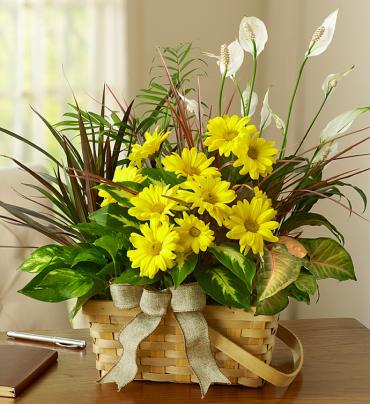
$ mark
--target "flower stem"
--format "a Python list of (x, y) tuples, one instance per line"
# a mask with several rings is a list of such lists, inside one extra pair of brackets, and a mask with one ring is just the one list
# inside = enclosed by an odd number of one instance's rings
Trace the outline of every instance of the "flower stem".
[(249, 116), (248, 115), (250, 111), (251, 102), (253, 91), (255, 84), (256, 75), (257, 69), (257, 53), (256, 44), (254, 40), (253, 41), (253, 49), (254, 47), (253, 56), (253, 70), (252, 79), (250, 87), (248, 103), (247, 108), (245, 112), (245, 115)]
[(236, 89), (237, 89), (237, 91), (241, 99), (242, 108), (243, 112), (244, 115), (245, 113), (245, 107), (246, 109), (245, 103), (244, 101), (242, 92), (239, 85), (238, 84), (234, 76), (232, 79), (232, 80)]
[(326, 94), (326, 95), (319, 108), (311, 123), (305, 133), (305, 134), (302, 139), (294, 154), (296, 155), (300, 149), (308, 135), (313, 126), (322, 110), (330, 94), (331, 90)]
[(305, 65), (308, 59), (308, 56), (306, 56), (300, 68), (295, 85), (291, 98), (288, 111), (288, 115), (287, 117), (283, 140), (282, 144), (282, 148), (280, 154), (280, 158), (284, 157), (287, 141), (287, 137), (290, 121), (293, 106), (294, 102), (297, 92), (302, 75)]
[(281, 151), (279, 157), (280, 159), (284, 157), (287, 141), (287, 137), (290, 121), (293, 106), (296, 95), (302, 75), (305, 65), (310, 55), (311, 51), (315, 44), (315, 42), (313, 42), (310, 46), (301, 65), (294, 89), (291, 98), (289, 106), (285, 129), (284, 134)]
[(223, 75), (222, 76), (221, 85), (219, 95), (218, 106), (219, 116), (222, 116), (222, 99), (224, 87), (227, 72), (227, 68), (225, 68), (225, 71)]

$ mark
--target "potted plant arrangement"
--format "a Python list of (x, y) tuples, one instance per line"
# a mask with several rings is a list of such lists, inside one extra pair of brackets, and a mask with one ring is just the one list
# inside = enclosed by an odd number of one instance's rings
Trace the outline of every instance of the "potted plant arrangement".
[[(287, 154), (289, 128), (296, 95), (306, 62), (326, 50), (333, 37), (338, 11), (328, 16), (312, 36), (298, 75), (285, 120), (275, 114), (269, 105), (268, 90), (263, 100), (259, 123), (255, 120), (258, 97), (254, 90), (258, 55), (263, 51), (268, 36), (264, 23), (256, 17), (244, 17), (240, 23), (239, 40), (221, 46), (220, 55), (204, 54), (216, 59), (221, 75), (218, 105), (212, 111), (201, 99), (199, 86), (192, 87), (191, 78), (203, 74), (205, 61), (194, 56), (190, 43), (158, 50), (162, 70), (137, 97), (143, 113), (134, 112), (133, 104), (121, 104), (119, 113), (106, 107), (105, 93), (111, 89), (105, 85), (100, 114), (82, 111), (77, 102), (62, 122), (52, 125), (37, 112), (59, 144), (64, 155), (63, 161), (24, 137), (2, 128), (2, 132), (23, 141), (47, 157), (53, 165), (53, 173), (36, 173), (19, 161), (12, 160), (39, 181), (41, 186), (31, 186), (54, 204), (50, 215), (0, 202), (10, 215), (4, 219), (18, 225), (28, 226), (49, 236), (55, 243), (37, 248), (19, 269), (36, 275), (20, 292), (32, 298), (50, 302), (77, 298), (71, 317), (82, 307), (89, 320), (102, 382), (116, 382), (120, 388), (136, 378), (155, 381), (198, 382), (204, 395), (212, 382), (260, 386), (265, 379), (277, 385), (288, 385), (303, 365), (302, 347), (293, 334), (278, 324), (278, 315), (292, 299), (308, 303), (317, 290), (319, 279), (356, 280), (351, 256), (343, 246), (344, 237), (329, 219), (314, 210), (317, 202), (325, 198), (357, 215), (346, 202), (345, 188), (352, 188), (361, 196), (366, 208), (366, 195), (347, 180), (363, 171), (353, 170), (327, 178), (323, 169), (368, 139), (361, 139), (340, 152), (336, 141), (351, 134), (348, 130), (355, 119), (370, 108), (358, 108), (337, 116), (322, 130), (315, 147), (304, 150), (304, 143), (314, 126), (318, 115), (338, 84), (352, 69), (328, 76), (323, 83), (323, 102), (294, 153)], [(298, 352), (294, 371), (286, 375), (269, 367), (276, 334)], [(252, 77), (242, 92), (236, 75), (249, 54), (252, 62)], [(304, 226), (324, 226), (333, 237), (308, 238), (301, 236)], [(282, 143), (279, 147), (267, 138), (271, 132), (281, 132)], [(240, 115), (230, 113), (234, 96), (240, 98)], [(236, 88), (229, 98), (224, 93), (225, 82), (230, 79)], [(79, 134), (80, 147), (71, 140), (68, 130)]]

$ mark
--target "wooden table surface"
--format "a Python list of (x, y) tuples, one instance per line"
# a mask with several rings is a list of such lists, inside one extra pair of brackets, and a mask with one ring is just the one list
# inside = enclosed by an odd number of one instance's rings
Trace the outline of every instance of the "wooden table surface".
[[(206, 398), (201, 400), (198, 385), (145, 382), (133, 382), (118, 393), (114, 384), (96, 384), (97, 374), (95, 367), (95, 360), (88, 335), (88, 330), (78, 330), (41, 332), (45, 334), (51, 334), (74, 338), (86, 339), (88, 343), (87, 350), (77, 350), (58, 348), (59, 354), (58, 362), (31, 385), (16, 399), (0, 398), (0, 403), (53, 404), (90, 404), (141, 403), (160, 404), (171, 403), (177, 404), (198, 403), (246, 403), (250, 404), (271, 403), (288, 403), (345, 404), (370, 403), (370, 331), (354, 319), (321, 319), (317, 320), (302, 320), (282, 322), (300, 337), (305, 351), (305, 360), (302, 371), (289, 388), (279, 388), (266, 384), (263, 388), (253, 389), (240, 386), (211, 386)], [(278, 344), (274, 354), (274, 363), (279, 369), (289, 370), (291, 362), (289, 351)], [(5, 334), (0, 333), (0, 344), (19, 344), (20, 342), (8, 341)]]

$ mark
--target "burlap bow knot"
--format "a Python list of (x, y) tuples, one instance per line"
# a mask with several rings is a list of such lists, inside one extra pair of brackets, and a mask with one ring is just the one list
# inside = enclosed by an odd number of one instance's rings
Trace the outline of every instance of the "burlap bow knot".
[(221, 373), (211, 352), (207, 323), (202, 313), (204, 307), (206, 303), (206, 296), (198, 284), (181, 285), (176, 289), (171, 288), (164, 291), (154, 291), (138, 286), (113, 284), (110, 289), (115, 307), (129, 309), (139, 306), (143, 310), (120, 331), (119, 340), (123, 347), (123, 354), (115, 365), (105, 376), (100, 379), (100, 383), (116, 382), (119, 390), (135, 379), (138, 369), (136, 359), (137, 351), (140, 343), (156, 329), (165, 314), (170, 304), (179, 325), (184, 335), (186, 355), (190, 366), (197, 377), (203, 398), (209, 387), (214, 382), (230, 384), (229, 380)]

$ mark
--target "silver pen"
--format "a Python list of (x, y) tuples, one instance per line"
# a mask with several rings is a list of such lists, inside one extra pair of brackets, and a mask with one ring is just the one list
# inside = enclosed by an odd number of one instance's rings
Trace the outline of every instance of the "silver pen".
[(86, 341), (82, 340), (68, 338), (53, 336), (40, 335), (24, 332), (8, 331), (7, 334), (8, 337), (21, 339), (33, 341), (45, 342), (54, 344), (62, 347), (71, 348), (86, 348)]

